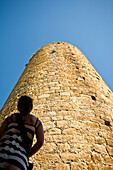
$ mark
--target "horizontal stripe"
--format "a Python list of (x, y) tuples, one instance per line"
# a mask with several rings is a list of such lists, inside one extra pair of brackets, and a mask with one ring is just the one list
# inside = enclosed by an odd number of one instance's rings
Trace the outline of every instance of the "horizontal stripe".
[[(7, 150), (4, 149), (0, 150), (0, 157), (3, 157), (3, 153), (4, 154), (8, 157), (10, 157), (10, 155), (17, 157), (18, 157), (24, 161), (27, 167), (28, 165), (28, 160), (26, 156), (20, 152), (19, 151), (11, 152), (11, 150)], [(10, 149), (10, 148), (9, 147), (9, 149)]]
[(26, 152), (24, 148), (22, 147), (18, 147), (14, 145), (11, 143), (9, 144), (5, 145), (7, 144), (3, 144), (0, 146), (0, 150), (4, 148), (5, 150), (9, 150), (9, 149), (13, 151), (15, 151), (16, 150), (21, 152), (26, 155)]
[(15, 128), (11, 128), (10, 130), (9, 128), (4, 136), (7, 134), (11, 134), (10, 133), (12, 134), (10, 135), (17, 134), (20, 136), (20, 131), (19, 130)]
[(10, 139), (10, 137), (14, 139), (14, 140), (17, 139), (21, 142), (22, 142), (22, 140), (21, 136), (17, 136), (16, 134), (11, 135), (13, 136), (7, 135), (6, 135), (2, 138), (1, 142), (4, 140)]
[[(17, 139), (19, 138), (16, 139), (15, 140), (16, 137), (16, 134), (15, 136), (11, 137), (7, 136), (10, 138), (6, 139), (8, 138), (3, 138), (0, 143), (0, 147), (2, 147), (9, 146), (14, 148), (15, 149), (20, 148), (21, 151), (23, 147), (24, 148), (25, 148), (25, 143), (23, 143), (22, 138), (20, 142), (20, 140)], [(32, 143), (32, 140), (28, 138), (28, 141), (30, 145), (29, 147), (31, 147)], [(16, 145), (17, 148), (15, 148)], [(14, 137), (15, 137), (15, 138), (12, 138)], [(21, 137), (20, 136), (20, 138), (21, 138)], [(26, 149), (24, 149), (24, 150), (25, 150)]]
[[(35, 129), (35, 127), (32, 127), (28, 125), (25, 125), (25, 127), (26, 131), (27, 131), (33, 135), (34, 135)], [(12, 124), (14, 125), (10, 125), (7, 130), (7, 133), (11, 128), (11, 131), (15, 131), (16, 128), (18, 132), (19, 130), (20, 132), (18, 125)]]
[(8, 138), (3, 138), (0, 143), (1, 145), (1, 143), (5, 143), (7, 140), (11, 142), (14, 141), (17, 143), (19, 143), (22, 147), (22, 143), (23, 143), (21, 139), (21, 141), (17, 138), (10, 137)]
[(4, 162), (2, 163), (0, 163), (0, 170), (22, 170), (16, 166), (8, 164), (9, 163)]
[[(30, 124), (25, 122), (24, 125), (28, 125), (32, 127), (35, 127), (35, 124)], [(10, 122), (8, 126), (11, 124), (18, 124), (17, 121), (12, 121), (14, 122)]]
[(26, 132), (27, 132), (31, 134), (33, 137), (34, 135), (34, 131), (31, 129), (27, 127), (27, 129), (25, 126)]
[(15, 133), (17, 136), (21, 136), (19, 132), (14, 132), (10, 130), (11, 131), (5, 132), (7, 133), (3, 136), (5, 137), (6, 135), (13, 136)]
[(23, 157), (26, 159), (27, 162), (27, 156), (25, 152), (18, 150), (13, 150), (15, 149), (8, 147), (10, 146), (7, 146), (3, 148), (0, 148), (0, 152), (1, 154), (4, 149), (5, 153), (9, 151), (11, 153), (18, 153)]
[[(20, 131), (16, 131), (15, 129), (10, 129), (6, 132), (5, 137), (6, 135), (13, 136), (15, 133), (17, 136), (21, 136)], [(33, 141), (34, 133), (33, 136), (30, 132), (32, 131), (28, 132), (30, 131), (27, 131), (27, 134), (29, 138), (29, 143), (32, 139)]]
[[(0, 158), (5, 158), (3, 159), (9, 160), (10, 159), (14, 161), (19, 161), (17, 162), (21, 163), (25, 168), (27, 165), (26, 161), (21, 158), (16, 154), (10, 155), (12, 154), (8, 155), (5, 153), (1, 155), (0, 154)], [(1, 163), (1, 159), (0, 161)]]
[[(14, 140), (16, 143), (20, 143), (18, 144), (23, 147), (24, 145), (23, 141), (22, 141), (21, 137), (19, 138), (12, 137), (8, 136), (6, 139), (6, 137), (1, 140), (0, 143), (0, 147), (3, 143), (7, 143), (7, 141), (10, 141), (11, 144)], [(32, 141), (28, 136), (28, 141), (31, 147), (32, 144)], [(21, 139), (21, 140), (20, 141), (20, 139)]]
[(16, 147), (21, 149), (22, 151), (23, 149), (22, 150), (23, 146), (21, 141), (21, 145), (18, 143), (14, 141), (16, 140), (11, 141), (9, 140), (5, 140), (7, 141), (3, 141), (5, 142), (0, 145), (1, 147), (10, 145), (11, 143), (12, 145), (11, 144), (12, 147), (16, 146)]
[[(7, 130), (4, 136), (0, 142), (0, 163), (1, 161), (0, 166), (3, 160), (8, 164), (10, 165), (11, 164), (16, 167), (20, 168), (22, 170), (24, 165), (26, 167), (28, 165), (28, 161), (26, 153), (26, 151), (23, 145), (23, 141), (21, 137), (20, 128), (19, 130), (18, 123), (16, 121), (12, 121), (14, 122), (9, 123)], [(28, 138), (28, 144), (29, 142), (31, 148), (33, 140), (33, 139), (36, 128), (35, 125), (30, 124), (28, 123), (24, 123)], [(5, 159), (7, 158), (9, 158), (8, 157), (12, 159), (7, 159), (8, 160), (6, 162)], [(20, 164), (24, 164), (23, 165), (22, 165)]]
[[(15, 134), (16, 134), (16, 135), (21, 137), (20, 133), (16, 132), (18, 133), (11, 132), (13, 131), (9, 131), (9, 133), (8, 131), (4, 137), (5, 139), (7, 135), (9, 136), (13, 136)], [(29, 132), (27, 132), (28, 140), (29, 143), (32, 143), (33, 137)]]
[(8, 125), (8, 127), (13, 126), (18, 126), (18, 123), (16, 122), (10, 122)]
[(13, 156), (12, 159), (5, 159), (1, 157), (0, 156), (0, 161), (1, 163), (6, 162), (8, 164), (13, 165), (21, 169), (22, 170), (27, 170), (27, 167), (23, 165), (19, 162), (18, 161), (13, 159)]

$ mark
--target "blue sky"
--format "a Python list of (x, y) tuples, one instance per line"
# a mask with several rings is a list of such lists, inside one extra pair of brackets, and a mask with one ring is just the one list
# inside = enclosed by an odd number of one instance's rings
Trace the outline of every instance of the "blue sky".
[(100, 75), (111, 90), (113, 91), (113, 39), (113, 0), (0, 0), (0, 110), (4, 103), (10, 94), (18, 80), (25, 68), (25, 64), (27, 64), (31, 56), (40, 48), (45, 45), (49, 43), (61, 41), (70, 43), (79, 48)]

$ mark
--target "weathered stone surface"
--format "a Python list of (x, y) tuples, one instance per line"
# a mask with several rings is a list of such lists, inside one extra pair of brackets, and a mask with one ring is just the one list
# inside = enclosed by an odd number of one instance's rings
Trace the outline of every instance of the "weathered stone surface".
[(94, 152), (92, 154), (92, 159), (95, 164), (100, 163), (104, 163), (104, 160), (102, 156), (101, 155), (101, 154)]
[(73, 162), (71, 164), (71, 170), (87, 170), (87, 164), (82, 162), (83, 163)]
[(73, 153), (65, 152), (67, 153), (62, 153), (61, 156), (62, 161), (66, 163), (69, 163), (71, 159), (72, 163), (73, 161), (78, 162), (78, 161), (80, 158), (80, 154)]
[(70, 150), (70, 145), (67, 143), (62, 143), (64, 144), (61, 143), (56, 144), (58, 145), (57, 150), (57, 151), (61, 152), (65, 152)]
[(93, 145), (92, 150), (98, 153), (107, 154), (107, 151), (105, 146), (97, 144), (94, 144), (94, 147)]
[(98, 170), (98, 168), (97, 164), (95, 164), (93, 162), (89, 163), (89, 167), (88, 165), (89, 170)]
[(107, 146), (107, 150), (108, 150), (110, 156), (113, 156), (113, 147)]
[[(45, 46), (38, 50), (31, 58), (25, 70), (20, 78), (0, 112), (0, 122), (2, 122), (5, 117), (17, 111), (17, 102), (19, 97), (25, 94), (31, 96), (33, 99), (34, 107), (32, 113), (42, 121), (44, 127), (45, 139), (45, 143), (38, 153), (32, 156), (30, 160), (34, 162), (34, 169), (45, 170), (52, 170), (54, 169), (59, 170), (113, 170), (113, 99), (113, 94), (83, 54), (77, 48), (70, 44), (62, 42), (57, 43), (52, 43)], [(37, 142), (35, 138), (33, 143)]]
[(68, 164), (60, 163), (56, 163), (55, 166), (56, 168), (54, 169), (59, 170), (70, 170), (70, 165)]

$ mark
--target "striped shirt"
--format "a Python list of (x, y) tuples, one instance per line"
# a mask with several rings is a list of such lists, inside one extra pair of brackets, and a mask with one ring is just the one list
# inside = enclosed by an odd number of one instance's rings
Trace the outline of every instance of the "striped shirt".
[[(29, 165), (27, 154), (25, 149), (23, 143), (20, 132), (17, 122), (12, 120), (8, 125), (7, 129), (4, 136), (3, 137), (0, 142), (0, 169), (7, 170), (27, 170), (27, 168)], [(32, 146), (33, 139), (36, 128), (36, 124), (37, 124), (38, 119), (37, 117), (35, 125), (25, 123), (24, 125), (27, 132), (28, 140), (30, 147)]]

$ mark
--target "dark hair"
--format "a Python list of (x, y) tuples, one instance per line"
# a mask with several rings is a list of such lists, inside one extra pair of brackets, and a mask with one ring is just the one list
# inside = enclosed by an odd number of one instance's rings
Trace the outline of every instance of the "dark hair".
[(31, 111), (33, 107), (33, 102), (32, 98), (29, 97), (25, 95), (26, 96), (22, 96), (19, 98), (18, 105), (18, 109), (20, 112), (21, 113), (25, 115), (26, 115), (31, 112)]

